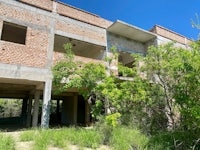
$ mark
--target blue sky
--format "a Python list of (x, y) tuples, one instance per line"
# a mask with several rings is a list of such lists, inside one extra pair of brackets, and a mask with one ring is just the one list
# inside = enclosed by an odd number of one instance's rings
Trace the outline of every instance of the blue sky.
[(108, 20), (113, 21), (120, 20), (147, 30), (151, 29), (155, 24), (157, 24), (167, 28), (183, 35), (189, 38), (197, 40), (200, 31), (192, 27), (191, 23), (191, 19), (195, 20), (195, 14), (198, 14), (200, 19), (200, 0), (150, 0), (152, 1), (144, 0), (87, 0), (59, 0), (65, 3), (82, 9), (98, 15)]

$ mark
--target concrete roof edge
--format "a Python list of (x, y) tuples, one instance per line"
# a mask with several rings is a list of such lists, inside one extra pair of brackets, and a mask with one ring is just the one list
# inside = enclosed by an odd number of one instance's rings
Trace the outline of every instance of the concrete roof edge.
[(143, 29), (139, 27), (137, 27), (135, 26), (120, 20), (116, 20), (112, 25), (107, 28), (108, 32), (110, 28), (112, 28), (113, 25), (117, 23), (120, 23), (127, 26), (131, 28), (133, 28), (137, 30), (139, 30), (146, 33), (154, 36), (157, 37), (157, 34), (151, 32), (147, 30)]
[(72, 8), (83, 12), (94, 16), (100, 18), (102, 18), (100, 16), (90, 12), (76, 7), (66, 3), (62, 2), (58, 0), (53, 0), (63, 5), (68, 6)]

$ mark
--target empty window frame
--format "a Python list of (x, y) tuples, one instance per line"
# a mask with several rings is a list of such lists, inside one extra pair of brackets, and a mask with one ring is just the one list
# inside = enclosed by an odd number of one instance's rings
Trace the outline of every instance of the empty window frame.
[(2, 31), (1, 40), (6, 41), (12, 42), (20, 44), (24, 44), (25, 46), (26, 38), (27, 27), (11, 23), (5, 22), (3, 22), (3, 27)]

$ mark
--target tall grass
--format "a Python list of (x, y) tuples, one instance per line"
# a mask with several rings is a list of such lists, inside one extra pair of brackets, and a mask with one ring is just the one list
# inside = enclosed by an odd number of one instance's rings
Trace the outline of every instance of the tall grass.
[(4, 135), (1, 133), (0, 134), (0, 150), (14, 150), (15, 148), (15, 143), (14, 139), (10, 136)]
[(109, 145), (115, 150), (129, 150), (131, 149), (144, 150), (146, 145), (148, 141), (148, 138), (144, 135), (138, 130), (136, 129), (132, 129), (125, 127), (116, 127), (118, 128), (114, 128), (111, 136), (109, 141)]
[(63, 128), (61, 129), (55, 129), (41, 130), (43, 129), (38, 130), (24, 131), (26, 132), (22, 133), (20, 137), (21, 141), (34, 141), (35, 144), (34, 145), (33, 149), (37, 150), (38, 149), (42, 150), (46, 150), (48, 146), (52, 145), (53, 146), (61, 148), (67, 148), (67, 146), (70, 142), (70, 144), (75, 144), (81, 147), (98, 148), (102, 143), (102, 139), (103, 139), (102, 135), (93, 129), (75, 128)]
[[(140, 150), (141, 149), (145, 149), (145, 146), (148, 142), (148, 138), (144, 135), (138, 130), (136, 129), (131, 129), (126, 127), (122, 127), (110, 128), (108, 125), (108, 128), (104, 126), (104, 128), (84, 129), (86, 128), (67, 128), (55, 129), (41, 130), (43, 129), (36, 130), (26, 131), (20, 135), (21, 141), (34, 141), (34, 145), (33, 149), (36, 150), (40, 149), (41, 150), (46, 150), (50, 145), (56, 147), (63, 148), (67, 149), (68, 145), (71, 144), (79, 146), (81, 148), (86, 147), (90, 148), (95, 149), (99, 147), (103, 144), (106, 144), (111, 147), (115, 150), (125, 150), (136, 149)], [(108, 129), (109, 131), (110, 129), (109, 134), (108, 133)], [(107, 140), (106, 142), (104, 141)]]

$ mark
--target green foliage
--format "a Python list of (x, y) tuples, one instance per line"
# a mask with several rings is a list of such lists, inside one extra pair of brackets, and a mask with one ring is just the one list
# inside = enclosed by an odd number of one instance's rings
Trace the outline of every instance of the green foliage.
[[(64, 89), (77, 88), (79, 92), (91, 105), (93, 116), (97, 119), (101, 118), (101, 114), (106, 114), (111, 111), (111, 115), (104, 120), (107, 124), (103, 124), (101, 132), (105, 135), (104, 142), (109, 140), (113, 132), (113, 127), (117, 125), (119, 114), (121, 115), (120, 120), (122, 124), (141, 127), (142, 131), (148, 134), (153, 135), (166, 130), (173, 131), (182, 131), (186, 133), (190, 132), (194, 133), (193, 137), (195, 137), (199, 134), (200, 122), (200, 97), (199, 93), (200, 89), (200, 46), (198, 42), (192, 44), (189, 50), (174, 47), (173, 43), (168, 44), (155, 47), (154, 46), (150, 47), (145, 57), (138, 55), (133, 55), (135, 61), (132, 69), (124, 66), (119, 67), (120, 70), (123, 76), (129, 76), (133, 77), (132, 80), (121, 80), (112, 74), (109, 76), (106, 75), (107, 69), (104, 65), (91, 63), (87, 64), (84, 64), (79, 68), (72, 58), (67, 63), (59, 64), (53, 70), (55, 69), (54, 80)], [(111, 65), (112, 61), (118, 57), (118, 55), (115, 48), (112, 48), (113, 55), (107, 59), (109, 65)], [(63, 79), (68, 79), (66, 83), (60, 84)], [(197, 139), (193, 138), (193, 144)], [(180, 140), (184, 141), (184, 137)], [(70, 65), (74, 64), (76, 67)]]
[(108, 61), (109, 67), (113, 61), (116, 60), (117, 60), (119, 55), (115, 46), (112, 46), (110, 49), (110, 53), (111, 55), (106, 57), (105, 60), (107, 63)]
[(120, 75), (121, 73), (121, 76), (126, 77), (133, 77), (135, 74), (135, 70), (134, 72), (133, 68), (131, 68), (121, 65), (123, 64), (118, 63), (118, 71)]
[(196, 21), (192, 20), (194, 19), (191, 20), (192, 26), (193, 27), (199, 29), (200, 29), (200, 24), (199, 15), (197, 14), (195, 14), (196, 18)]
[[(162, 130), (166, 128), (173, 129), (181, 127), (192, 128), (197, 128), (200, 123), (198, 118), (199, 110), (199, 93), (198, 95), (199, 87), (200, 68), (199, 63), (200, 57), (199, 48), (198, 44), (194, 44), (190, 50), (186, 50), (181, 48), (175, 48), (171, 42), (170, 44), (158, 46), (159, 47), (150, 47), (146, 56), (147, 57), (137, 57), (138, 63), (142, 61), (142, 66), (137, 69), (138, 74), (139, 76), (135, 78), (133, 82), (131, 82), (127, 88), (131, 93), (127, 92), (129, 98), (136, 90), (136, 94), (131, 97), (134, 97), (134, 102), (140, 102), (140, 105), (147, 110), (147, 114), (144, 116), (145, 120), (150, 123), (149, 127), (155, 131), (158, 130), (154, 127), (159, 124), (158, 129)], [(148, 116), (155, 116), (150, 118), (149, 122), (148, 120)], [(142, 73), (146, 75), (143, 78), (141, 75)], [(159, 120), (159, 122), (154, 122), (155, 120)], [(128, 85), (126, 82), (124, 86)], [(164, 118), (161, 121), (160, 118)], [(181, 117), (180, 120), (177, 118)]]
[(54, 80), (53, 78), (54, 87), (56, 87), (56, 92), (58, 93), (66, 91), (67, 89), (74, 88), (87, 100), (88, 99), (92, 104), (94, 100), (96, 102), (94, 106), (93, 104), (92, 111), (94, 117), (97, 118), (102, 111), (103, 103), (104, 103), (102, 99), (103, 99), (101, 92), (97, 90), (96, 86), (97, 87), (99, 83), (103, 82), (106, 77), (106, 69), (104, 65), (99, 63), (90, 63), (84, 64), (79, 62), (75, 62), (74, 59), (74, 55), (71, 51), (71, 47), (69, 43), (65, 45), (66, 53), (66, 59), (62, 61), (57, 63), (53, 68)]
[(118, 128), (114, 128), (112, 135), (109, 142), (113, 149), (116, 150), (128, 150), (133, 149), (144, 150), (146, 145), (148, 141), (148, 138), (144, 135), (138, 130), (134, 129), (130, 129), (126, 127), (116, 127)]
[(0, 99), (0, 118), (13, 117), (20, 116), (21, 112), (22, 100), (16, 99)]
[(10, 136), (2, 135), (4, 134), (0, 133), (0, 149), (3, 150), (15, 150), (15, 143), (14, 139)]
[(105, 117), (105, 119), (106, 123), (110, 126), (115, 127), (119, 124), (119, 119), (121, 116), (121, 114), (119, 113), (113, 113), (115, 114), (110, 114)]
[(169, 132), (162, 132), (151, 137), (149, 140), (148, 145), (147, 143), (147, 148), (151, 150), (151, 149), (154, 150), (154, 149), (159, 150), (167, 149), (170, 150), (175, 150), (180, 149), (180, 150), (184, 149), (191, 150), (196, 150), (200, 149), (199, 131), (198, 134), (193, 131), (184, 131), (186, 132), (180, 131), (175, 131), (171, 132), (167, 131)]

